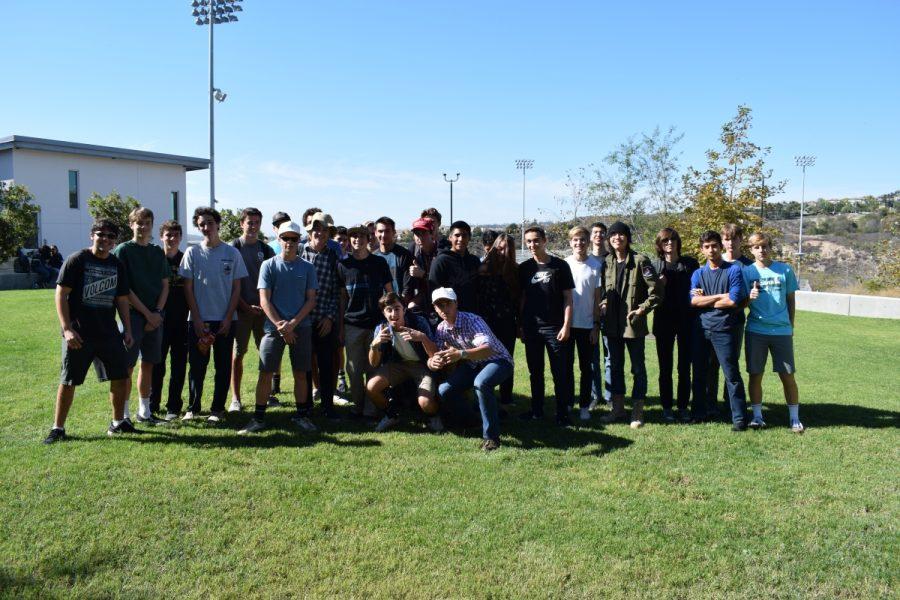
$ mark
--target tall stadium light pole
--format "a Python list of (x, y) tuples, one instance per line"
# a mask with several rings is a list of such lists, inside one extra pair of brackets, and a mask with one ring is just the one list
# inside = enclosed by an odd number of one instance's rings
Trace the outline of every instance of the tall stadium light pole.
[(223, 102), (228, 95), (214, 86), (214, 26), (238, 21), (238, 17), (234, 13), (243, 11), (241, 4), (242, 0), (191, 0), (192, 15), (195, 19), (195, 24), (199, 26), (209, 25), (209, 154), (210, 158), (209, 173), (210, 177), (209, 194), (209, 207), (215, 207), (215, 156), (214, 133), (214, 106), (216, 101)]
[(521, 234), (521, 249), (524, 253), (525, 247), (525, 242), (524, 235), (526, 220), (526, 195), (525, 191), (526, 175), (526, 171), (532, 168), (535, 160), (529, 159), (519, 159), (515, 161), (516, 169), (522, 170), (523, 176), (523, 190), (522, 194), (523, 202), (522, 201), (523, 208)]
[(799, 284), (800, 276), (800, 266), (802, 262), (803, 253), (802, 244), (805, 196), (805, 176), (806, 168), (814, 166), (816, 160), (816, 156), (806, 155), (795, 156), (795, 165), (802, 168), (802, 187), (800, 209), (800, 217), (797, 258), (798, 257), (797, 279)]
[(444, 180), (450, 184), (450, 221), (451, 225), (454, 222), (453, 217), (453, 184), (459, 180), (460, 174), (461, 173), (457, 172), (455, 178), (448, 178), (446, 173), (443, 173)]

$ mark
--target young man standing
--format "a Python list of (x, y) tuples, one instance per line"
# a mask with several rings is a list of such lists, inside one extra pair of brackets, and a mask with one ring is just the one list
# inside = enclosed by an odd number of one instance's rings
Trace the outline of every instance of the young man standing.
[[(603, 330), (603, 323), (601, 318), (600, 339), (602, 343), (602, 347), (604, 366), (600, 367), (601, 351), (600, 343), (593, 349), (592, 358), (592, 399), (589, 409), (593, 410), (599, 403), (601, 396), (608, 405), (611, 401), (611, 369), (608, 339)], [(607, 226), (601, 222), (594, 222), (591, 226), (591, 243), (590, 254), (598, 259), (603, 267), (606, 257), (609, 253), (606, 242)], [(605, 268), (601, 267), (601, 288), (605, 288)]]
[(348, 229), (352, 254), (340, 262), (338, 267), (339, 279), (342, 289), (342, 300), (344, 308), (343, 329), (339, 334), (346, 348), (346, 369), (349, 380), (351, 399), (355, 406), (352, 416), (363, 417), (366, 397), (364, 377), (369, 371), (368, 350), (373, 338), (373, 331), (383, 317), (377, 305), (383, 293), (392, 291), (391, 275), (387, 263), (384, 259), (369, 252), (368, 228), (364, 225), (357, 225)]
[[(589, 234), (586, 228), (578, 226), (569, 230), (569, 244), (573, 254), (565, 259), (571, 270), (574, 283), (573, 300), (572, 336), (578, 357), (580, 376), (579, 394), (580, 420), (585, 421), (590, 419), (589, 407), (591, 400), (592, 376), (592, 357), (598, 346), (599, 328), (599, 307), (602, 296), (602, 275), (603, 265), (598, 257), (588, 254)], [(571, 384), (574, 391), (574, 380)]]
[(763, 233), (755, 233), (749, 237), (750, 250), (756, 260), (753, 264), (743, 269), (744, 284), (749, 288), (750, 309), (746, 327), (746, 360), (749, 377), (749, 390), (753, 415), (749, 427), (757, 429), (765, 426), (762, 415), (762, 381), (768, 353), (771, 353), (775, 372), (779, 374), (789, 412), (790, 426), (795, 433), (802, 433), (805, 429), (799, 419), (799, 394), (794, 374), (796, 370), (794, 361), (793, 342), (795, 307), (795, 293), (798, 288), (797, 279), (790, 265), (771, 259), (771, 239)]
[(556, 399), (556, 423), (562, 427), (570, 424), (568, 412), (573, 400), (573, 368), (572, 345), (570, 337), (573, 313), (573, 290), (575, 285), (569, 263), (546, 252), (546, 235), (543, 229), (535, 226), (525, 230), (525, 245), (533, 256), (519, 266), (519, 281), (522, 294), (521, 305), (521, 315), (522, 339), (525, 346), (532, 400), (531, 410), (521, 416), (525, 419), (542, 419), (544, 414), (544, 356), (545, 350), (549, 357)]
[(394, 219), (384, 216), (378, 219), (375, 224), (378, 247), (374, 254), (385, 259), (388, 265), (392, 278), (393, 287), (397, 294), (407, 302), (411, 297), (410, 269), (413, 263), (413, 256), (409, 251), (395, 243), (396, 235)]
[(296, 413), (292, 420), (302, 431), (313, 432), (318, 428), (309, 420), (311, 404), (308, 397), (307, 374), (311, 365), (311, 327), (309, 316), (316, 304), (316, 290), (318, 286), (315, 269), (311, 263), (299, 257), (301, 229), (298, 224), (290, 221), (281, 224), (278, 234), (282, 250), (281, 254), (265, 261), (261, 268), (258, 283), (261, 303), (267, 317), (264, 336), (260, 348), (260, 369), (256, 392), (256, 402), (254, 416), (240, 434), (247, 434), (262, 430), (265, 426), (264, 419), (274, 373), (279, 369), (285, 347), (288, 346), (294, 379), (294, 392)]
[(182, 227), (177, 221), (167, 220), (160, 227), (159, 232), (169, 269), (169, 292), (165, 305), (160, 362), (154, 367), (150, 397), (151, 412), (155, 413), (160, 411), (163, 392), (163, 384), (166, 372), (166, 359), (170, 355), (170, 373), (165, 420), (171, 421), (179, 417), (183, 403), (182, 393), (186, 376), (188, 349), (188, 334), (187, 329), (188, 309), (184, 293), (184, 281), (178, 271), (183, 255), (179, 248), (182, 238)]
[(608, 229), (609, 241), (612, 252), (606, 257), (604, 278), (605, 282), (604, 296), (600, 307), (610, 351), (612, 412), (603, 418), (604, 422), (611, 423), (626, 419), (624, 397), (626, 390), (624, 370), (626, 348), (630, 359), (633, 378), (632, 395), (633, 406), (630, 426), (637, 429), (643, 425), (643, 411), (647, 390), (647, 375), (645, 361), (645, 339), (648, 334), (647, 315), (659, 305), (663, 296), (663, 285), (648, 256), (631, 250), (631, 230), (625, 223), (616, 222)]
[(408, 301), (407, 308), (419, 316), (426, 318), (433, 327), (437, 325), (438, 321), (431, 300), (431, 293), (428, 278), (431, 266), (437, 254), (437, 247), (434, 240), (434, 222), (429, 218), (422, 217), (412, 222), (413, 242), (413, 263), (409, 268), (411, 295)]
[(215, 376), (214, 394), (208, 422), (217, 424), (224, 417), (226, 399), (231, 377), (231, 364), (234, 335), (233, 322), (240, 294), (241, 279), (247, 277), (247, 270), (239, 251), (219, 238), (221, 214), (213, 208), (199, 207), (194, 211), (193, 224), (204, 235), (200, 245), (190, 246), (185, 253), (179, 271), (184, 279), (185, 295), (190, 312), (189, 349), (189, 407), (182, 420), (192, 420), (200, 414), (204, 382), (211, 352), (214, 356)]
[[(127, 350), (132, 344), (131, 321), (129, 317), (129, 287), (123, 265), (110, 252), (119, 233), (118, 227), (111, 221), (100, 219), (91, 226), (91, 247), (77, 252), (67, 258), (59, 275), (55, 297), (55, 303), (63, 337), (61, 374), (56, 401), (54, 425), (44, 443), (49, 444), (66, 439), (65, 422), (73, 400), (76, 386), (81, 385), (94, 359), (101, 361), (110, 383), (110, 398), (113, 409), (113, 420), (108, 430), (110, 436), (125, 433), (140, 433), (124, 416), (128, 371)], [(124, 334), (120, 334), (114, 318), (117, 311), (124, 328)]]
[[(278, 230), (280, 225), (291, 220), (287, 213), (279, 211), (274, 214), (272, 219), (273, 237), (269, 244), (275, 255), (281, 254), (281, 249), (278, 238)], [(272, 394), (281, 394), (280, 381), (280, 369), (274, 375), (273, 379)], [(269, 407), (275, 407), (281, 406), (280, 402), (273, 395), (269, 400)], [(252, 283), (256, 285), (255, 279)]]
[(450, 248), (446, 250), (441, 250), (431, 265), (429, 276), (429, 282), (432, 289), (443, 287), (448, 287), (453, 289), (457, 295), (459, 310), (478, 314), (476, 289), (480, 259), (468, 252), (468, 244), (471, 238), (471, 227), (464, 221), (456, 221), (451, 225), (449, 234)]
[(264, 261), (276, 255), (273, 248), (258, 239), (263, 214), (257, 208), (249, 207), (243, 209), (240, 218), (242, 235), (231, 243), (240, 253), (248, 274), (240, 283), (241, 290), (238, 302), (238, 318), (234, 325), (235, 332), (234, 347), (232, 359), (232, 400), (228, 410), (232, 412), (240, 412), (242, 408), (241, 395), (241, 386), (244, 368), (243, 360), (249, 346), (249, 341), (252, 333), (257, 349), (261, 342), (266, 317), (261, 307), (257, 285), (261, 266)]
[(342, 317), (340, 309), (340, 284), (338, 276), (338, 265), (340, 257), (329, 242), (329, 225), (324, 214), (320, 212), (312, 215), (307, 223), (308, 241), (303, 247), (300, 255), (302, 259), (312, 264), (315, 270), (318, 287), (316, 303), (309, 316), (311, 323), (312, 371), (307, 379), (308, 396), (312, 402), (312, 388), (314, 379), (318, 382), (319, 393), (326, 418), (333, 419), (337, 417), (333, 404), (335, 377), (335, 352), (338, 346), (337, 339), (341, 324)]
[[(432, 238), (437, 252), (448, 249), (451, 247), (448, 239), (441, 234), (441, 230), (442, 216), (438, 209), (431, 207), (423, 210), (420, 215), (420, 219), (430, 219), (433, 225), (432, 234)], [(412, 240), (409, 244), (407, 248), (411, 253), (415, 253), (416, 240)]]
[(713, 406), (702, 406), (709, 403), (707, 392), (707, 380), (710, 367), (710, 355), (714, 353), (724, 373), (731, 413), (733, 431), (744, 431), (746, 427), (746, 402), (745, 391), (738, 364), (739, 344), (738, 346), (741, 306), (747, 296), (740, 264), (726, 262), (722, 255), (722, 244), (720, 234), (714, 231), (706, 231), (700, 238), (701, 251), (708, 261), (691, 275), (691, 305), (698, 309), (700, 331), (694, 335), (693, 368), (693, 415), (695, 420), (701, 421), (706, 420), (716, 412)]
[(150, 395), (154, 365), (160, 363), (163, 328), (164, 311), (169, 291), (169, 266), (162, 249), (151, 242), (154, 216), (150, 208), (138, 207), (129, 214), (129, 224), (133, 233), (133, 239), (118, 245), (112, 252), (125, 268), (129, 288), (130, 318), (133, 343), (128, 352), (129, 375), (127, 381), (125, 418), (130, 419), (129, 401), (132, 385), (132, 373), (139, 356), (141, 361), (138, 378), (139, 406), (136, 417), (139, 422), (154, 424), (158, 421), (152, 414)]
[(486, 453), (500, 448), (500, 423), (498, 406), (494, 388), (512, 376), (514, 367), (512, 358), (502, 343), (493, 333), (481, 317), (459, 310), (455, 292), (448, 288), (440, 288), (433, 291), (433, 299), (436, 311), (442, 320), (437, 329), (434, 342), (441, 349), (429, 358), (428, 367), (435, 371), (449, 369), (446, 381), (439, 386), (438, 390), (441, 400), (459, 406), (460, 403), (469, 404), (464, 398), (465, 392), (474, 387), (482, 418), (483, 436), (481, 447)]

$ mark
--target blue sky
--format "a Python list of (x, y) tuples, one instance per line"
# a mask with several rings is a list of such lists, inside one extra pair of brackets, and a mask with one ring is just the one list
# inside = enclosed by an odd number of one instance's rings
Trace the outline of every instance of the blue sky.
[[(518, 221), (521, 217), (521, 175), (513, 166), (517, 157), (536, 160), (527, 185), (529, 217), (553, 214), (567, 171), (597, 161), (629, 135), (674, 124), (683, 134), (681, 165), (699, 165), (739, 103), (750, 104), (755, 114), (753, 141), (773, 147), (770, 163), (777, 177), (790, 180), (783, 199), (800, 199), (800, 178), (792, 156), (813, 153), (819, 160), (807, 176), (807, 198), (880, 194), (900, 188), (900, 45), (896, 32), (900, 3), (893, 0), (846, 2), (517, 2), (301, 2), (245, 0), (239, 22), (216, 28), (216, 84), (229, 94), (216, 113), (217, 195), (223, 207), (258, 206), (268, 215), (281, 208), (297, 215), (307, 206), (320, 205), (345, 224), (389, 214), (405, 225), (426, 205), (449, 212), (448, 187), (441, 174), (462, 172), (454, 191), (454, 216), (477, 223)], [(207, 33), (191, 21), (189, 1), (80, 2), (0, 0), (4, 37), (3, 92), (0, 96), (0, 132), (207, 157)], [(207, 175), (188, 174), (188, 208), (207, 202)]]

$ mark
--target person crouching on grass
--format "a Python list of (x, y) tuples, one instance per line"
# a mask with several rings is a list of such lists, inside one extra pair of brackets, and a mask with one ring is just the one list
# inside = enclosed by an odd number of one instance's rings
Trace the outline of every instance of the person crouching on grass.
[[(98, 358), (110, 383), (110, 398), (113, 409), (113, 420), (108, 429), (108, 435), (112, 436), (124, 433), (141, 433), (123, 416), (128, 382), (128, 360), (127, 349), (132, 346), (131, 320), (129, 316), (129, 283), (122, 263), (111, 252), (119, 233), (118, 227), (111, 221), (103, 219), (95, 222), (91, 228), (91, 247), (74, 253), (67, 258), (58, 277), (55, 299), (57, 313), (63, 335), (61, 373), (56, 402), (54, 425), (44, 443), (49, 444), (66, 439), (65, 422), (74, 397), (75, 387), (82, 384), (93, 360)], [(117, 311), (125, 333), (119, 332), (115, 319)]]
[(417, 401), (424, 414), (429, 417), (429, 427), (436, 432), (443, 431), (444, 427), (438, 412), (438, 404), (435, 398), (436, 386), (434, 377), (427, 365), (428, 358), (437, 353), (437, 347), (431, 338), (431, 327), (425, 319), (405, 310), (400, 297), (395, 293), (391, 292), (382, 296), (378, 304), (386, 321), (376, 327), (368, 355), (371, 366), (377, 370), (367, 383), (367, 395), (377, 407), (385, 411), (385, 415), (377, 425), (376, 431), (385, 431), (396, 426), (399, 422), (400, 405), (396, 399), (389, 399), (384, 393), (389, 387), (393, 388), (411, 379), (417, 386)]
[(253, 433), (265, 428), (264, 418), (274, 375), (279, 370), (284, 348), (288, 345), (294, 380), (294, 391), (296, 414), (291, 421), (304, 431), (313, 432), (318, 429), (309, 419), (311, 402), (308, 396), (307, 373), (310, 369), (312, 349), (310, 313), (316, 305), (317, 278), (315, 269), (311, 263), (300, 258), (298, 254), (302, 230), (297, 223), (288, 220), (279, 226), (278, 233), (281, 249), (280, 254), (263, 262), (260, 270), (258, 286), (262, 308), (268, 318), (264, 326), (265, 332), (259, 348), (260, 359), (259, 376), (256, 389), (256, 400), (254, 416), (245, 428), (240, 430), (239, 434)]
[(499, 413), (494, 387), (513, 375), (513, 361), (507, 350), (492, 332), (482, 318), (474, 314), (458, 310), (456, 293), (450, 288), (439, 288), (433, 291), (432, 299), (436, 312), (442, 319), (437, 328), (434, 341), (441, 349), (428, 359), (428, 367), (435, 371), (453, 368), (438, 389), (441, 400), (459, 405), (465, 403), (464, 392), (474, 387), (481, 413), (483, 430), (482, 449), (487, 452), (500, 448)]
[(772, 355), (774, 371), (779, 374), (789, 412), (790, 426), (795, 433), (802, 433), (805, 429), (799, 419), (799, 394), (794, 375), (795, 369), (793, 346), (793, 338), (795, 315), (795, 293), (798, 288), (797, 278), (790, 265), (771, 259), (771, 238), (763, 233), (753, 233), (748, 240), (755, 262), (742, 270), (744, 281), (749, 291), (749, 316), (746, 327), (745, 346), (747, 368), (749, 376), (749, 392), (753, 414), (749, 427), (759, 429), (765, 426), (762, 415), (762, 381), (768, 353)]

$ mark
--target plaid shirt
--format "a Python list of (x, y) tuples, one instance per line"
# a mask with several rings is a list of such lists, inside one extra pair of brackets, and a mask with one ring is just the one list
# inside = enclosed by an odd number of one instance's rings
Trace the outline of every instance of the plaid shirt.
[(324, 318), (329, 316), (336, 324), (338, 314), (340, 287), (338, 280), (337, 265), (339, 258), (331, 246), (326, 245), (325, 249), (321, 252), (316, 252), (308, 243), (303, 246), (300, 256), (314, 265), (319, 285), (316, 298), (316, 305), (310, 314), (310, 319), (316, 325)]
[(487, 343), (493, 351), (490, 357), (477, 361), (471, 361), (475, 364), (479, 364), (494, 360), (504, 360), (513, 365), (513, 360), (505, 347), (494, 334), (482, 318), (472, 313), (458, 311), (455, 324), (452, 329), (445, 321), (441, 321), (436, 329), (434, 340), (441, 350), (450, 347), (469, 350)]

